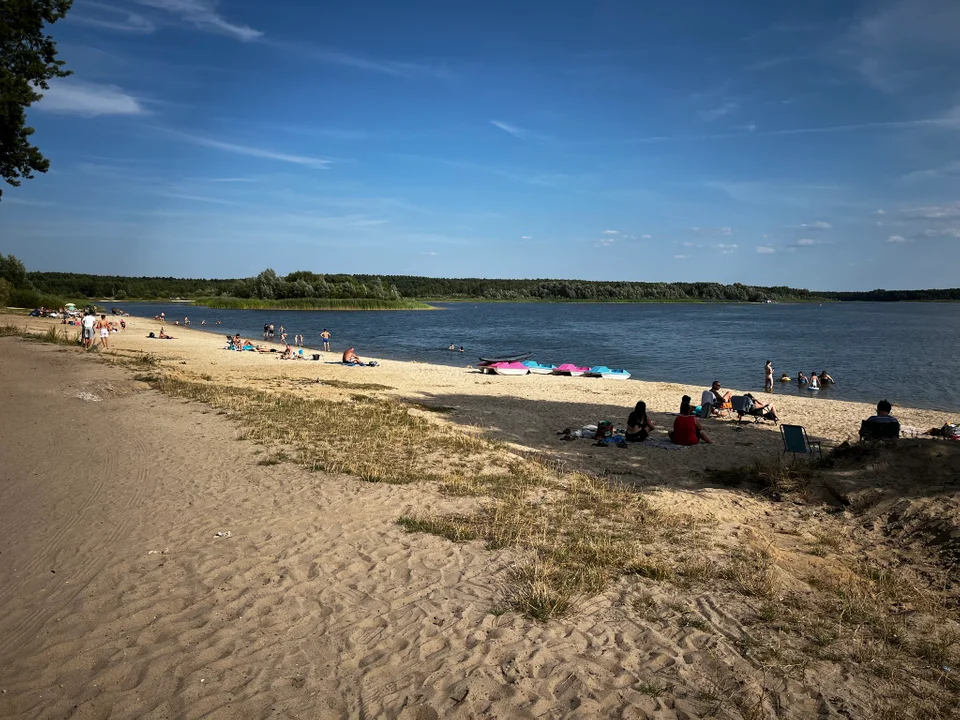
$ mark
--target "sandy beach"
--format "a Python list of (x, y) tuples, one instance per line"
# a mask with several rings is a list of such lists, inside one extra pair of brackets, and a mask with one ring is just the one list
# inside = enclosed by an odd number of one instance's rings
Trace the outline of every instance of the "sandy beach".
[[(645, 400), (662, 439), (684, 393), (698, 399), (703, 388), (675, 384), (535, 376), (497, 377), (462, 368), (381, 359), (376, 368), (338, 366), (339, 353), (324, 353), (321, 361), (281, 361), (273, 353), (230, 352), (216, 333), (167, 325), (175, 340), (147, 339), (159, 323), (134, 316), (103, 353), (0, 337), (2, 508), (0, 512), (0, 717), (292, 717), (472, 717), (801, 718), (880, 717), (896, 696), (873, 687), (892, 679), (839, 662), (773, 671), (743, 649), (758, 603), (720, 590), (621, 577), (566, 618), (539, 623), (515, 612), (491, 613), (517, 551), (404, 531), (395, 521), (401, 514), (458, 511), (466, 501), (439, 493), (433, 484), (364, 483), (347, 474), (317, 473), (290, 461), (264, 462), (271, 449), (244, 438), (223, 411), (160, 393), (122, 362), (149, 352), (166, 371), (206, 382), (348, 403), (374, 398), (401, 401), (432, 422), (503, 443), (507, 452), (624, 481), (643, 490), (655, 507), (708, 518), (718, 541), (771, 547), (786, 577), (823, 572), (824, 556), (804, 551), (815, 536), (836, 536), (867, 559), (893, 558), (929, 583), (950, 576), (926, 543), (900, 540), (885, 524), (893, 505), (910, 496), (916, 518), (937, 518), (954, 540), (957, 493), (951, 472), (928, 477), (924, 491), (905, 489), (910, 469), (892, 477), (878, 464), (846, 501), (867, 515), (825, 512), (819, 504), (780, 503), (710, 482), (706, 471), (776, 461), (782, 444), (778, 427), (712, 419), (703, 424), (716, 444), (676, 450), (641, 444), (622, 449), (559, 439), (557, 432), (607, 419), (622, 427), (635, 402)], [(828, 449), (855, 438), (860, 419), (873, 415), (873, 405), (772, 394), (782, 422), (802, 425)], [(895, 406), (900, 424), (926, 430), (952, 419), (940, 412)], [(45, 331), (56, 321), (5, 315), (0, 321)], [(919, 440), (925, 461), (932, 448), (956, 461), (955, 443)], [(658, 613), (639, 611), (638, 592)]]

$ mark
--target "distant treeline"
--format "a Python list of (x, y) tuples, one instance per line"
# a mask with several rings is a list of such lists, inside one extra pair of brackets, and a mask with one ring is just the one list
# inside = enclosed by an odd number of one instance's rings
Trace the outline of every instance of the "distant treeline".
[(960, 301), (960, 288), (952, 289), (900, 290), (885, 290), (879, 289), (866, 292), (843, 292), (817, 293), (821, 296), (842, 301), (869, 301), (873, 302), (920, 301)]
[[(566, 301), (583, 302), (715, 302), (814, 301), (941, 301), (960, 300), (960, 289), (895, 291), (877, 290), (866, 292), (818, 292), (783, 286), (764, 287), (740, 284), (619, 282), (539, 279), (518, 280), (469, 278), (450, 279), (415, 276), (391, 276), (328, 274), (299, 271), (281, 277), (270, 268), (253, 277), (240, 279), (191, 279), (160, 277), (132, 277), (46, 272), (28, 272), (23, 279), (29, 288), (44, 296), (66, 298), (164, 300), (175, 298), (202, 300), (206, 304), (218, 303), (217, 307), (333, 307), (313, 300), (371, 300), (370, 307), (409, 307), (408, 303), (417, 300)], [(230, 299), (249, 300), (249, 304), (235, 303)], [(345, 305), (359, 307), (359, 303), (352, 302)]]
[(259, 309), (282, 310), (417, 310), (432, 309), (429, 305), (413, 300), (385, 300), (364, 298), (334, 299), (311, 298), (305, 299), (284, 299), (264, 300), (251, 298), (221, 297), (197, 298), (195, 303), (215, 309), (239, 309), (244, 310)]

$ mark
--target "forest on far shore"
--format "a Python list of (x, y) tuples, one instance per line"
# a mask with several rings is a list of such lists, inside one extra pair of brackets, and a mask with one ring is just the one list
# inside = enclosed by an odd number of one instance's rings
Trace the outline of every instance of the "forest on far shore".
[(249, 279), (200, 279), (161, 277), (134, 277), (55, 272), (27, 272), (22, 263), (13, 256), (0, 256), (0, 304), (24, 307), (53, 306), (71, 299), (153, 300), (188, 299), (224, 305), (231, 299), (248, 300), (259, 306), (275, 301), (300, 301), (304, 307), (322, 307), (325, 301), (373, 301), (384, 307), (409, 307), (412, 300), (444, 300), (624, 302), (746, 302), (863, 301), (960, 301), (960, 288), (920, 290), (875, 290), (866, 292), (818, 291), (780, 286), (771, 287), (705, 282), (644, 282), (538, 279), (433, 278), (420, 276), (317, 273), (301, 270), (281, 276), (270, 268)]

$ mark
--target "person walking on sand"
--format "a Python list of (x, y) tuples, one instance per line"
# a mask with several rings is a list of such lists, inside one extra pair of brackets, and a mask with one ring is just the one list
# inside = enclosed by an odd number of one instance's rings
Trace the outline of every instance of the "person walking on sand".
[(330, 351), (330, 342), (331, 334), (325, 327), (321, 334), (321, 336), (323, 343), (323, 349), (326, 353)]
[(767, 360), (765, 366), (765, 379), (764, 390), (767, 392), (773, 392), (773, 381), (774, 371), (771, 360)]
[(109, 340), (110, 328), (109, 323), (106, 319), (106, 315), (101, 315), (101, 319), (95, 323), (95, 328), (99, 330), (100, 344), (104, 349), (108, 349), (109, 345)]

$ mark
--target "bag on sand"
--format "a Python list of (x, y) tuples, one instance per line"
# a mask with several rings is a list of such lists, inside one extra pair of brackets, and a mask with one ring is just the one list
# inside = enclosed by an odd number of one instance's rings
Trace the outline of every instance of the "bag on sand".
[(613, 425), (611, 421), (607, 420), (602, 420), (597, 422), (597, 429), (595, 437), (597, 439), (610, 438), (613, 434)]

